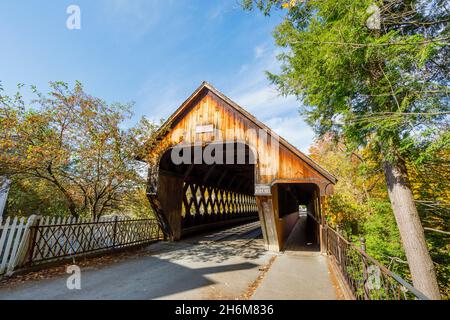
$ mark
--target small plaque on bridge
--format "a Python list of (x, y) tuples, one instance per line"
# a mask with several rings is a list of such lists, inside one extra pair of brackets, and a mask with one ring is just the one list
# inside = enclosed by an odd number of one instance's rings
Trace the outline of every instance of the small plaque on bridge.
[(213, 124), (210, 124), (206, 125), (198, 125), (197, 124), (195, 133), (209, 133), (214, 131), (214, 127)]
[(271, 186), (268, 184), (256, 184), (255, 187), (255, 196), (270, 196), (271, 194)]

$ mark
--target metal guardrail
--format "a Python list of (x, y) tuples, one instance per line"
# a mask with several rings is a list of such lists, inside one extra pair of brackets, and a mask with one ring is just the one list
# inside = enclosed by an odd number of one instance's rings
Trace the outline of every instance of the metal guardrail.
[(399, 276), (388, 269), (366, 253), (364, 248), (359, 248), (347, 240), (335, 230), (326, 225), (323, 228), (323, 240), (325, 244), (327, 252), (332, 258), (337, 265), (338, 269), (346, 283), (354, 298), (358, 300), (428, 300), (430, 299)]

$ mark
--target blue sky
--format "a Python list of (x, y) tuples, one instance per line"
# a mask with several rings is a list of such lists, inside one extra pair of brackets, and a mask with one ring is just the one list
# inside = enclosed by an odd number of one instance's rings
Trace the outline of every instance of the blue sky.
[[(34, 1), (17, 0), (0, 2), (0, 79), (7, 93), (12, 93), (17, 83), (34, 84), (42, 91), (47, 91), (47, 82), (59, 80), (71, 83), (79, 79), (84, 85), (87, 92), (111, 102), (135, 102), (133, 124), (143, 115), (153, 119), (167, 118), (205, 79), (304, 152), (313, 141), (313, 132), (301, 119), (298, 113), (299, 104), (293, 97), (281, 98), (263, 74), (266, 70), (276, 72), (280, 66), (275, 56), (279, 50), (275, 47), (272, 35), (273, 28), (282, 20), (281, 12), (265, 18), (260, 12), (244, 12), (239, 6), (239, 0), (148, 0)], [(66, 8), (73, 3), (81, 8), (81, 30), (70, 30), (66, 28)]]

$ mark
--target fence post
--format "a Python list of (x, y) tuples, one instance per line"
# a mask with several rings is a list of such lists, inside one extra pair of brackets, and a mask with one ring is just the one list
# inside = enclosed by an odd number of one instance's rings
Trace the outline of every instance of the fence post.
[(337, 235), (336, 238), (336, 243), (338, 256), (337, 258), (338, 262), (342, 270), (341, 256), (341, 252), (340, 239), (341, 231), (340, 226), (338, 223), (336, 226), (336, 231)]
[[(361, 255), (363, 268), (363, 284), (364, 294), (365, 300), (370, 300), (370, 295), (367, 286), (368, 275), (367, 272), (367, 261), (364, 255)], [(364, 237), (361, 237), (360, 240), (360, 246), (362, 251), (365, 252), (366, 250), (366, 241)]]
[(36, 244), (37, 238), (38, 229), (40, 222), (41, 217), (40, 216), (36, 216), (35, 223), (31, 226), (30, 227), (30, 237), (29, 241), (28, 258), (27, 257), (28, 262), (27, 262), (30, 266), (32, 263), (33, 255)]
[(118, 216), (116, 216), (114, 217), (113, 234), (113, 248), (115, 248), (116, 244), (117, 227), (118, 221)]
[(361, 237), (360, 240), (361, 246), (361, 250), (365, 252), (366, 250), (366, 245), (365, 241), (366, 241), (364, 237)]
[(328, 254), (328, 236), (327, 232), (328, 232), (327, 224), (322, 224), (320, 225), (321, 231), (321, 252), (327, 254)]

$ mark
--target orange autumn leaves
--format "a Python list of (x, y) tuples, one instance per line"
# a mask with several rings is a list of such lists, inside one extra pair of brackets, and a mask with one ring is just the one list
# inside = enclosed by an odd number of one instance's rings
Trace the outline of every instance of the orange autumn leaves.
[(47, 192), (61, 195), (65, 200), (68, 209), (73, 216), (84, 215), (99, 216), (121, 207), (123, 198), (146, 183), (139, 174), (136, 161), (136, 151), (157, 126), (149, 123), (138, 139), (137, 135), (138, 129), (123, 129), (123, 122), (129, 119), (131, 104), (109, 104), (84, 92), (82, 85), (78, 82), (72, 89), (66, 83), (51, 83), (52, 92), (47, 95), (38, 94), (35, 104), (28, 104), (21, 100), (0, 95), (0, 169), (0, 175), (7, 175), (18, 181), (44, 181), (52, 186)]

